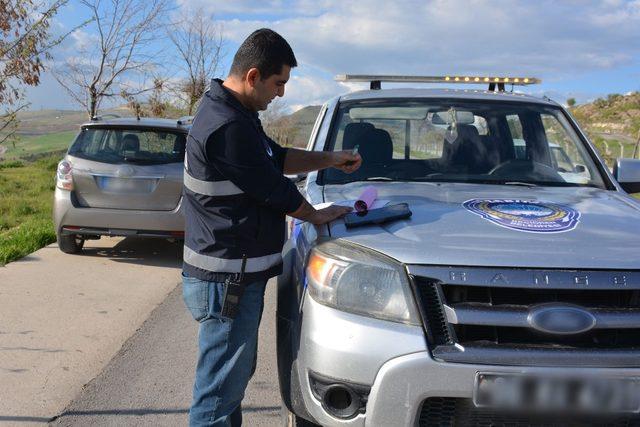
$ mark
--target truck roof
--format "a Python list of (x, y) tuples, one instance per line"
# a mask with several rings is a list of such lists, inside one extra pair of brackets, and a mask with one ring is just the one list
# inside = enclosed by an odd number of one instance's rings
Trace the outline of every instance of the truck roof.
[(365, 90), (348, 93), (340, 97), (340, 101), (367, 100), (389, 98), (450, 98), (464, 100), (497, 100), (515, 102), (532, 103), (553, 106), (557, 106), (557, 103), (547, 98), (541, 98), (522, 93), (468, 89), (412, 88), (401, 88), (399, 89), (383, 89)]

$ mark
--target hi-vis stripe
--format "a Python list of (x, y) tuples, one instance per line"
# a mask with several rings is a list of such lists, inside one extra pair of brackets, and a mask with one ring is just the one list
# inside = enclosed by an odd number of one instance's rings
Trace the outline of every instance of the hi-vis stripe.
[[(241, 271), (242, 259), (224, 259), (200, 254), (185, 246), (184, 247), (183, 260), (188, 264), (206, 270), (211, 271), (236, 273)], [(246, 263), (245, 272), (258, 272), (266, 270), (278, 264), (282, 261), (282, 257), (281, 253), (277, 253), (260, 257), (248, 258)]]
[(196, 193), (209, 196), (228, 196), (232, 195), (243, 194), (242, 190), (230, 181), (227, 180), (223, 181), (207, 181), (196, 179), (189, 174), (187, 168), (187, 158), (185, 154), (185, 165), (183, 181), (186, 188)]

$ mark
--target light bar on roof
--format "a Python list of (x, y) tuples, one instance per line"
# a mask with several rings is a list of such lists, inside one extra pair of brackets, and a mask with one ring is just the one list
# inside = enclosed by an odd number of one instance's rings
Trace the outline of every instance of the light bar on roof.
[(350, 75), (337, 75), (334, 80), (345, 82), (370, 82), (372, 89), (380, 89), (380, 83), (383, 81), (388, 82), (411, 83), (449, 83), (472, 84), (489, 84), (492, 91), (496, 84), (500, 90), (504, 90), (504, 84), (519, 85), (528, 85), (541, 83), (540, 79), (532, 77), (498, 76), (458, 76), (454, 75), (448, 76), (418, 76), (386, 75)]

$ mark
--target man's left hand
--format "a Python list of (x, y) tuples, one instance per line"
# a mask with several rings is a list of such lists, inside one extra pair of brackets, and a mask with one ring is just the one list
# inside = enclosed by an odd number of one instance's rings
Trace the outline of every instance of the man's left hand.
[(361, 166), (362, 160), (361, 156), (357, 153), (353, 155), (351, 150), (345, 150), (333, 152), (334, 162), (332, 166), (346, 173), (351, 173), (357, 170)]

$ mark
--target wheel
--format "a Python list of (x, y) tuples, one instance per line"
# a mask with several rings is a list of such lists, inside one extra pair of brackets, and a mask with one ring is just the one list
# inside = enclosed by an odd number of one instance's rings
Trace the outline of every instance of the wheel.
[(57, 233), (57, 242), (60, 250), (65, 253), (71, 254), (75, 254), (80, 253), (83, 247), (84, 243), (84, 239), (76, 234), (65, 234)]
[(316, 424), (299, 417), (287, 409), (286, 405), (283, 402), (281, 412), (282, 425), (285, 427), (322, 427)]

